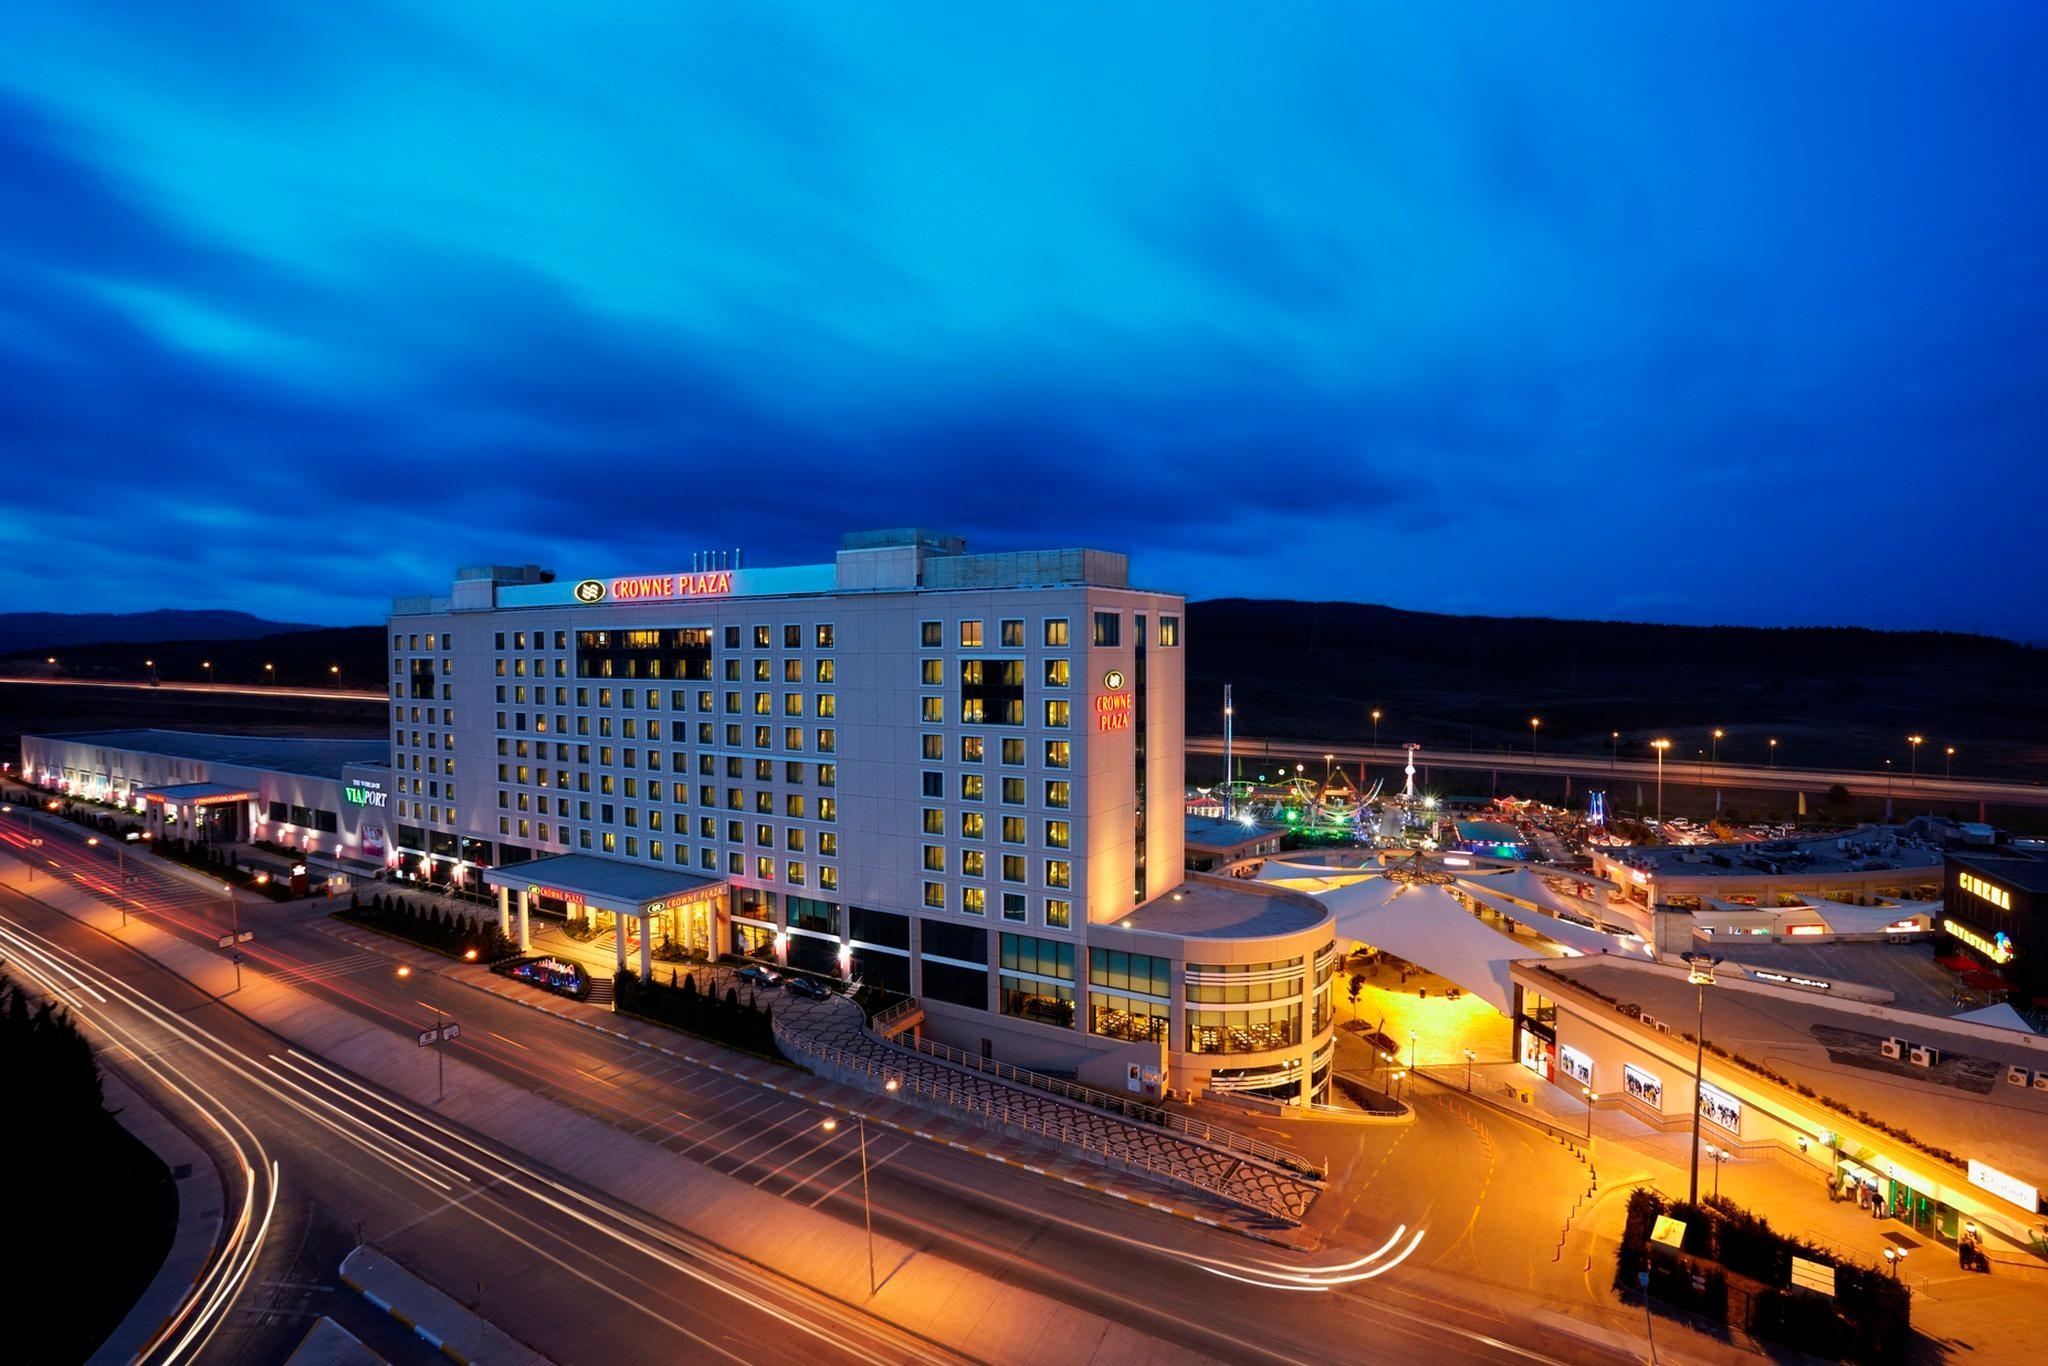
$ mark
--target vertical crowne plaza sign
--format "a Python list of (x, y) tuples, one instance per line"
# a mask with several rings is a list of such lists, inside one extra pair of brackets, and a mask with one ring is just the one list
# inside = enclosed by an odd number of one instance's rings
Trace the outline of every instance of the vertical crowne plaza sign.
[(1130, 729), (1135, 711), (1134, 694), (1128, 689), (1126, 677), (1121, 670), (1111, 669), (1105, 673), (1102, 680), (1105, 691), (1096, 695), (1093, 701), (1095, 728), (1098, 734)]

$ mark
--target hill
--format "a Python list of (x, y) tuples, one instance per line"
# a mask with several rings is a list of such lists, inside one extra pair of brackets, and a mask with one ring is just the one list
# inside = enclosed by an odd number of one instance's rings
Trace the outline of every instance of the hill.
[(1189, 603), (1188, 729), (1199, 734), (1221, 733), (1221, 686), (1233, 682), (1238, 730), (1247, 735), (1339, 741), (1370, 739), (1372, 708), (1382, 709), (1381, 740), (1480, 753), (1529, 746), (1531, 716), (1541, 719), (1537, 744), (1586, 752), (1647, 756), (1650, 738), (1670, 736), (1674, 762), (1715, 746), (1710, 731), (1721, 727), (1720, 759), (1764, 764), (1775, 737), (1779, 762), (1879, 768), (1888, 756), (1902, 773), (1913, 761), (1907, 735), (1920, 734), (1922, 771), (1940, 772), (1950, 745), (1956, 746), (1955, 772), (2036, 777), (2048, 755), (2048, 651), (1980, 635), (1839, 628), (1689, 627), (1620, 622), (1450, 616), (1353, 603), (1221, 599)]
[(48, 612), (0, 613), (0, 655), (38, 651), (47, 652), (80, 644), (112, 642), (202, 641), (244, 639), (282, 632), (309, 629), (302, 623), (269, 621), (241, 611), (161, 609), (147, 612), (79, 614)]

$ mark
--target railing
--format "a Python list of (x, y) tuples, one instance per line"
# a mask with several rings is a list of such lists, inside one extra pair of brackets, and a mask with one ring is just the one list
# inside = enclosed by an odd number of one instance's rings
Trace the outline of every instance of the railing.
[(976, 1055), (932, 1040), (891, 1038), (886, 1042), (911, 1049), (947, 1063), (985, 1073), (1009, 1083), (1036, 1090), (1143, 1125), (1149, 1126), (1319, 1182), (1326, 1173), (1300, 1156), (1229, 1129), (1175, 1115), (1161, 1108)]
[(870, 1027), (883, 1039), (893, 1041), (904, 1025), (910, 1018), (921, 1013), (922, 1007), (916, 998), (912, 997), (875, 1014), (869, 1022)]
[(926, 1078), (915, 1070), (885, 1067), (872, 1058), (794, 1035), (777, 1018), (770, 1025), (779, 1046), (879, 1081), (896, 1081), (900, 1093), (929, 1098), (955, 1110), (982, 1115), (990, 1121), (1043, 1136), (1057, 1144), (1078, 1149), (1123, 1166), (1138, 1169), (1169, 1182), (1190, 1186), (1237, 1204), (1246, 1205), (1299, 1222), (1300, 1215), (1293, 1210), (1248, 1200), (1245, 1195), (1233, 1190), (1227, 1176), (1220, 1180), (1184, 1164), (1164, 1164), (1130, 1146), (1093, 1140), (1085, 1128), (997, 1106), (986, 1097)]

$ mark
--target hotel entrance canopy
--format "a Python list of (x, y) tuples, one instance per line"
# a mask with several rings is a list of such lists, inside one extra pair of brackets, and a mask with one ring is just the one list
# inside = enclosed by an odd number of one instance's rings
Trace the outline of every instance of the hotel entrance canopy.
[(147, 801), (200, 805), (256, 799), (259, 794), (253, 789), (213, 783), (202, 782), (143, 789), (135, 795)]
[(566, 854), (484, 869), (481, 880), (498, 891), (500, 929), (511, 935), (511, 903), (517, 902), (518, 945), (523, 953), (532, 949), (530, 910), (534, 898), (546, 897), (611, 916), (619, 968), (625, 968), (627, 923), (637, 922), (640, 947), (640, 974), (646, 978), (650, 969), (650, 943), (656, 920), (666, 936), (688, 951), (716, 955), (729, 883), (722, 879), (583, 854)]
[(715, 899), (727, 885), (722, 879), (581, 854), (566, 854), (486, 869), (483, 874), (485, 884), (535, 896), (547, 896), (605, 911), (632, 916), (661, 913), (697, 901)]

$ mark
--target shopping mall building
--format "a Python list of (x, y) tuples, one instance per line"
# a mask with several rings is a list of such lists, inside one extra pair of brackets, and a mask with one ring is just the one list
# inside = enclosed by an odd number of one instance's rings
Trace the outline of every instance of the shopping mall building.
[(390, 620), (389, 861), (400, 875), (494, 888), (508, 929), (527, 941), (534, 913), (587, 917), (620, 929), (646, 972), (654, 945), (755, 955), (916, 995), (934, 1037), (990, 1057), (1122, 1088), (1322, 1096), (1332, 1055), (1333, 926), (1328, 910), (1307, 896), (1184, 870), (1183, 599), (1129, 586), (1125, 556), (1083, 549), (970, 555), (958, 538), (912, 530), (848, 536), (832, 563), (752, 569), (728, 554), (700, 554), (690, 569), (603, 578), (558, 577), (533, 566), (464, 569), (445, 596), (398, 598)]

